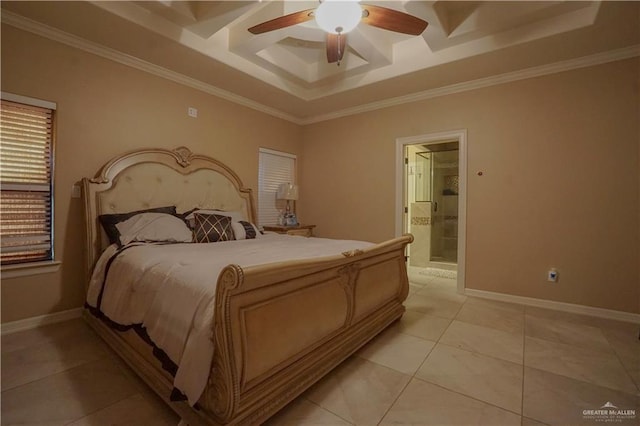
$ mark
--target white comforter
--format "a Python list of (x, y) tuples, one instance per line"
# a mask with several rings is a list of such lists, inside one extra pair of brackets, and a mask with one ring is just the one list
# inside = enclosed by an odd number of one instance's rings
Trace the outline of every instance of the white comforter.
[[(370, 247), (371, 243), (356, 241), (296, 237), (276, 234), (267, 234), (258, 239), (201, 244), (142, 245), (126, 249), (111, 264), (102, 298), (100, 309), (110, 320), (122, 325), (142, 324), (153, 342), (166, 353), (178, 367), (174, 380), (174, 386), (185, 394), (192, 405), (197, 402), (206, 385), (213, 353), (212, 326), (216, 285), (219, 273), (227, 265), (233, 263), (245, 267), (287, 260), (295, 260), (339, 254), (344, 251)], [(87, 295), (87, 303), (96, 308), (104, 279), (104, 272), (108, 259), (117, 251), (114, 244), (104, 252), (96, 265)]]

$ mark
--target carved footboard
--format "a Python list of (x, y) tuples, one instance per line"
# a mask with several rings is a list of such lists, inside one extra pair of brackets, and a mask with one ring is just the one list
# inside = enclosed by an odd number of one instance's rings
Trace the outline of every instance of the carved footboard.
[[(155, 358), (149, 346), (132, 331), (123, 333), (115, 331), (91, 315), (86, 313), (87, 321), (156, 393), (190, 425), (259, 424), (288, 403), (404, 313), (403, 303), (409, 291), (404, 255), (405, 246), (412, 241), (412, 236), (404, 236), (373, 247), (319, 260), (296, 261), (246, 268), (230, 265), (220, 275), (217, 288), (214, 324), (214, 358), (206, 389), (195, 410), (185, 401), (172, 401), (173, 379)], [(246, 188), (233, 170), (211, 157), (192, 153), (186, 146), (174, 149), (150, 148), (125, 153), (107, 162), (92, 179), (82, 179), (85, 205), (87, 272), (88, 279), (100, 253), (109, 244), (97, 218), (103, 214), (128, 213), (154, 207), (175, 206), (178, 213), (197, 208), (234, 211), (251, 223), (256, 223), (251, 190)]]
[(236, 265), (225, 267), (218, 281), (214, 326), (215, 344), (214, 359), (207, 389), (201, 400), (205, 410), (212, 413), (217, 422), (224, 424), (259, 424), (284, 406), (404, 313), (402, 303), (409, 293), (404, 254), (404, 247), (413, 240), (407, 235), (362, 251), (356, 251), (318, 261), (299, 261), (260, 266), (243, 269)]

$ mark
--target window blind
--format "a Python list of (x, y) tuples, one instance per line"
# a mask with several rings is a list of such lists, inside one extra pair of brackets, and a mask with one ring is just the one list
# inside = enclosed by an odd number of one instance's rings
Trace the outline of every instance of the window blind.
[(259, 154), (259, 180), (258, 203), (258, 221), (260, 226), (271, 225), (277, 224), (279, 214), (285, 207), (284, 201), (276, 201), (276, 193), (280, 184), (285, 183), (295, 183), (295, 173), (296, 155), (261, 148)]
[(52, 171), (53, 109), (19, 103), (2, 99), (0, 112), (0, 260), (2, 265), (53, 259), (52, 232)]

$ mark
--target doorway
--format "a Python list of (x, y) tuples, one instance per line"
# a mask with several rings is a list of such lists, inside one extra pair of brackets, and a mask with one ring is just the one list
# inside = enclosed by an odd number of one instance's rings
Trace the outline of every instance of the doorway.
[(459, 188), (459, 147), (457, 141), (445, 141), (438, 143), (409, 145), (405, 146), (407, 194), (407, 207), (406, 230), (414, 235), (413, 252), (409, 254), (411, 266), (449, 270), (457, 269), (458, 204)]
[(466, 131), (449, 132), (423, 135), (396, 140), (398, 161), (396, 179), (396, 234), (411, 233), (414, 237), (414, 241), (407, 249), (407, 266), (424, 274), (456, 279), (458, 292), (464, 292), (464, 265), (466, 194)]

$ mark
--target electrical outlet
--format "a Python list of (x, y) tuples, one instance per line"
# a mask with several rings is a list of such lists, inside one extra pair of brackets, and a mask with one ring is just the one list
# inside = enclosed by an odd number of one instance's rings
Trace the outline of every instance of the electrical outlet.
[(193, 107), (189, 107), (188, 110), (188, 116), (195, 118), (197, 118), (198, 114), (198, 110), (197, 109)]
[(549, 282), (557, 282), (558, 280), (558, 273), (556, 269), (555, 268), (551, 268), (548, 272), (547, 279)]

